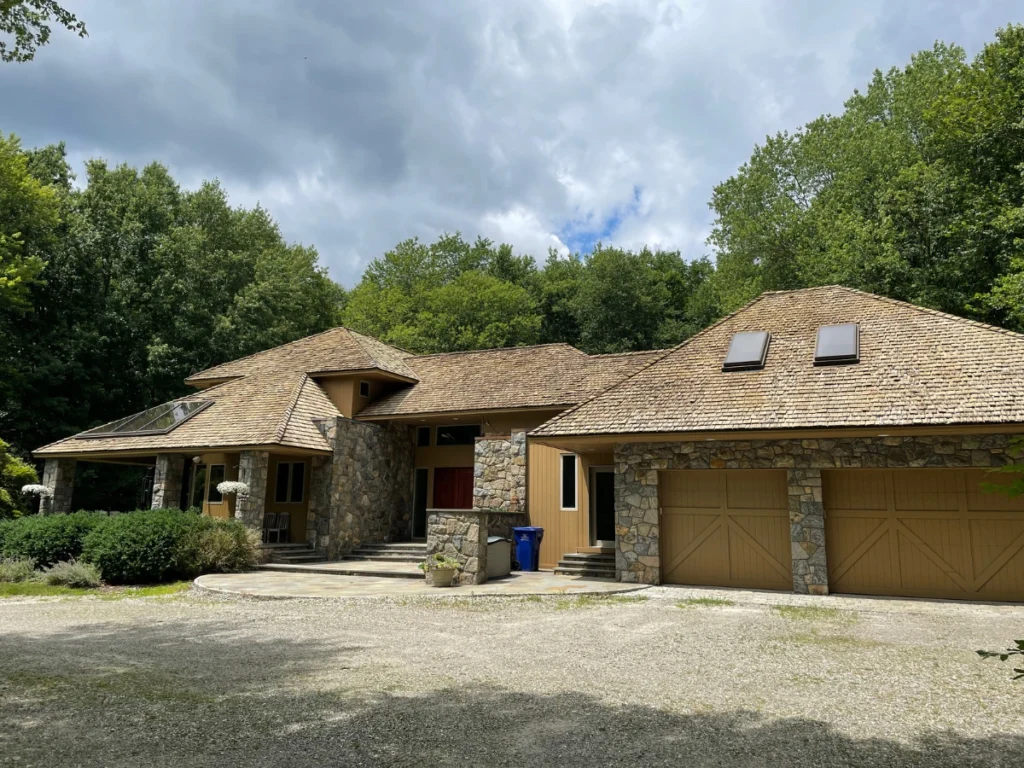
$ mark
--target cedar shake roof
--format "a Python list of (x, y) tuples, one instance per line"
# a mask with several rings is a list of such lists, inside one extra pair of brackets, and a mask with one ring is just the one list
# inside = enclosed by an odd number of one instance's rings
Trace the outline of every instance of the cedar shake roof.
[(596, 394), (611, 384), (636, 371), (665, 351), (590, 356), (568, 344), (557, 343), (544, 345), (428, 355), (408, 358), (406, 362), (414, 370), (418, 383), (414, 386), (397, 391), (367, 406), (357, 416), (361, 419), (398, 417), (420, 414), (464, 411), (554, 407), (573, 405)]
[(343, 327), (338, 327), (199, 372), (184, 380), (189, 384), (215, 383), (225, 379), (236, 378), (267, 370), (309, 373), (325, 373), (376, 369), (415, 381), (415, 376), (406, 363), (409, 353)]
[[(601, 394), (555, 417), (531, 433), (537, 437), (551, 436), (838, 427), (1024, 423), (1024, 335), (847, 288), (832, 286), (787, 292), (766, 293)], [(819, 326), (856, 322), (860, 330), (860, 361), (854, 364), (814, 367), (816, 333)], [(734, 332), (767, 331), (772, 334), (763, 370), (722, 372), (722, 365)]]
[(317, 383), (301, 372), (284, 371), (276, 372), (265, 371), (255, 376), (248, 376), (211, 387), (178, 401), (200, 401), (213, 400), (213, 404), (182, 423), (167, 434), (64, 439), (34, 451), (37, 456), (136, 451), (164, 451), (186, 449), (225, 448), (254, 445), (276, 445), (316, 451), (330, 451), (330, 447), (313, 423), (313, 419), (334, 417), (340, 414)]

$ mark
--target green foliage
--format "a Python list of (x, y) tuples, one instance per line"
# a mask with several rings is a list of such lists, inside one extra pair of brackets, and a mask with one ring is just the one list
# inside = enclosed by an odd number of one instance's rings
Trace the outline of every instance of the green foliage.
[(711, 204), (717, 216), (709, 242), (717, 251), (716, 289), (729, 312), (763, 292), (837, 283), (1024, 330), (1024, 183), (1019, 170), (1024, 160), (1024, 26), (1008, 26), (970, 64), (961, 48), (941, 44), (913, 56), (907, 68), (875, 73), (865, 92), (854, 92), (842, 114), (822, 116), (795, 132), (771, 136), (732, 177), (715, 188)]
[(81, 37), (87, 36), (85, 24), (64, 8), (55, 0), (1, 0), (0, 5), (0, 33), (14, 37), (13, 45), (0, 39), (0, 62), (26, 62), (33, 59), (37, 48), (46, 45), (49, 41), (51, 30), (48, 22), (52, 21)]
[(29, 511), (29, 504), (20, 489), (25, 485), (38, 483), (38, 476), (36, 470), (30, 465), (10, 453), (9, 445), (0, 439), (0, 520), (7, 518), (19, 516)]
[[(1002, 651), (991, 651), (979, 650), (975, 652), (983, 659), (996, 658), (1004, 662), (1010, 658), (1016, 656), (1024, 656), (1024, 640), (1015, 640), (1016, 647), (1012, 647)], [(1013, 680), (1019, 680), (1024, 679), (1024, 668), (1013, 668), (1014, 675)]]
[(425, 560), (418, 564), (418, 568), (424, 571), (445, 570), (461, 570), (461, 563), (456, 559), (447, 556), (442, 553), (438, 552), (431, 555)]
[(41, 568), (62, 561), (77, 559), (82, 555), (84, 540), (93, 529), (107, 521), (106, 517), (100, 514), (85, 512), (78, 512), (70, 515), (28, 516), (0, 523), (0, 556), (8, 558), (30, 558)]
[(112, 517), (96, 528), (85, 538), (81, 559), (97, 565), (105, 580), (113, 584), (146, 584), (191, 577), (213, 570), (235, 570), (250, 567), (255, 561), (255, 544), (242, 524), (233, 520), (223, 521), (176, 510), (146, 510)]
[(62, 586), (72, 588), (95, 588), (101, 585), (101, 575), (96, 566), (90, 563), (71, 560), (56, 563), (52, 566), (42, 570), (39, 576), (39, 581), (50, 586)]
[(54, 231), (58, 223), (59, 200), (55, 191), (32, 176), (29, 171), (29, 160), (16, 136), (0, 137), (0, 309), (18, 315), (31, 307), (29, 289), (38, 279), (44, 267), (43, 254), (53, 240)]
[(35, 561), (30, 558), (22, 558), (4, 558), (0, 559), (0, 582), (7, 583), (18, 583), (32, 580), (35, 576)]

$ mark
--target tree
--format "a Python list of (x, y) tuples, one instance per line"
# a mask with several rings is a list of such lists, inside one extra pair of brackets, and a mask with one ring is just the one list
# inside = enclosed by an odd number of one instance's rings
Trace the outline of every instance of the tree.
[(29, 511), (24, 496), (21, 492), (21, 488), (25, 485), (38, 483), (38, 476), (34, 468), (11, 453), (6, 442), (0, 439), (0, 519), (16, 517)]
[(6, 41), (0, 39), (0, 62), (26, 62), (32, 60), (38, 47), (46, 45), (49, 41), (51, 30), (49, 23), (51, 20), (83, 38), (87, 36), (85, 24), (74, 15), (65, 9), (55, 0), (0, 0), (0, 32), (14, 37), (13, 46)]

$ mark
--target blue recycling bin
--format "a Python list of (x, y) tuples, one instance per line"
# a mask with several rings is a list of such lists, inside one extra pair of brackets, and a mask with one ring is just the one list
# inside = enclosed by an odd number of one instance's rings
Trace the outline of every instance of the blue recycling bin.
[(539, 563), (539, 546), (543, 536), (543, 528), (528, 526), (513, 528), (513, 536), (515, 543), (516, 559), (519, 564), (519, 571), (537, 571)]

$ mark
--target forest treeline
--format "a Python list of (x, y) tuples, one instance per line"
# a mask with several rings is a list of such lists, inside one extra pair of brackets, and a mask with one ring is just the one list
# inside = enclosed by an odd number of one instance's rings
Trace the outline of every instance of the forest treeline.
[(139, 169), (93, 159), (76, 182), (62, 144), (28, 149), (15, 136), (0, 137), (0, 433), (21, 456), (41, 444), (185, 393), (183, 378), (198, 370), (342, 323), (417, 353), (563, 341), (594, 353), (666, 347), (676, 344), (763, 291), (839, 283), (1024, 331), (1024, 26), (1004, 27), (973, 61), (957, 46), (939, 44), (914, 56), (906, 67), (875, 75), (863, 91), (852, 94), (841, 114), (823, 116), (796, 130), (770, 136), (735, 173), (712, 192), (713, 225), (707, 257), (689, 261), (676, 251), (599, 246), (586, 255), (521, 254), (514, 246), (449, 234), (429, 243), (408, 239), (370, 262), (358, 285), (347, 291), (330, 280), (314, 248), (287, 243), (267, 210), (232, 206), (216, 181), (184, 190), (158, 162)]

